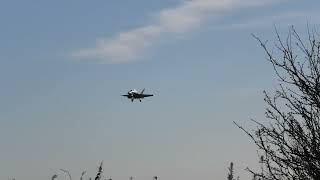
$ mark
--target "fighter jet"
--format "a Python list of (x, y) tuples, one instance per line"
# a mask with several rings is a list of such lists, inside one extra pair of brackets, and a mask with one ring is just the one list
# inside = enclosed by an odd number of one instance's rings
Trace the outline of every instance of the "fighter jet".
[(129, 100), (130, 98), (133, 103), (134, 99), (139, 99), (140, 103), (142, 98), (143, 100), (143, 98), (153, 96), (153, 94), (143, 94), (143, 93), (145, 89), (144, 89), (139, 93), (137, 90), (133, 89), (134, 90), (130, 90), (127, 94), (121, 96), (124, 96), (128, 98)]

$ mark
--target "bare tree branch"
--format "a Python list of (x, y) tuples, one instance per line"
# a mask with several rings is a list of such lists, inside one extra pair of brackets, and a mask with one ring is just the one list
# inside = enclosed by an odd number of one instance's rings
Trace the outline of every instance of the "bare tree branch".
[(275, 45), (277, 53), (273, 53), (267, 46), (267, 41), (262, 41), (258, 36), (252, 35), (258, 42), (267, 55), (267, 60), (270, 62), (279, 81), (279, 88), (275, 90), (274, 95), (264, 92), (265, 96), (264, 100), (268, 106), (265, 112), (266, 118), (270, 120), (267, 124), (259, 123), (258, 121), (252, 120), (257, 126), (255, 130), (250, 131), (235, 123), (237, 127), (244, 131), (257, 146), (263, 155), (260, 161), (262, 167), (260, 172), (255, 172), (248, 169), (255, 177), (265, 180), (281, 180), (285, 179), (294, 180), (320, 180), (320, 43), (319, 38), (314, 31), (310, 31), (308, 26), (307, 38), (306, 42), (299, 34), (294, 27), (291, 27), (285, 40), (282, 39), (276, 27), (275, 30), (277, 42)]
[(72, 180), (71, 173), (70, 175), (69, 171), (62, 169), (60, 169), (60, 170), (68, 175), (69, 179), (70, 180)]

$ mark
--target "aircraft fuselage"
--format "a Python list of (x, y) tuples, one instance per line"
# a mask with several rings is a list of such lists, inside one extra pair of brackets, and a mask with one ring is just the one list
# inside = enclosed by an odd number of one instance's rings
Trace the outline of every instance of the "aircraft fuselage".
[(144, 88), (140, 93), (135, 90), (131, 90), (125, 95), (121, 95), (127, 97), (129, 100), (130, 98), (133, 103), (134, 99), (139, 99), (140, 103), (142, 98), (143, 100), (143, 98), (153, 96), (153, 94), (143, 94), (144, 90)]

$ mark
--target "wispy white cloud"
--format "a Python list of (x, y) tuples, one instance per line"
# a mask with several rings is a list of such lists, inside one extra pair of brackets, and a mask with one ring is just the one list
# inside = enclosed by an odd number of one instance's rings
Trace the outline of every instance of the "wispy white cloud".
[(72, 51), (72, 56), (78, 59), (99, 60), (104, 63), (124, 63), (131, 62), (138, 59), (146, 50), (149, 47), (159, 38), (164, 36), (190, 32), (199, 26), (210, 17), (212, 20), (223, 17), (223, 14), (227, 12), (232, 12), (231, 10), (242, 8), (250, 8), (270, 4), (281, 0), (190, 0), (186, 1), (183, 1), (180, 6), (172, 8), (165, 9), (157, 13), (154, 17), (153, 22), (141, 27), (120, 33), (113, 38), (99, 39), (94, 47)]

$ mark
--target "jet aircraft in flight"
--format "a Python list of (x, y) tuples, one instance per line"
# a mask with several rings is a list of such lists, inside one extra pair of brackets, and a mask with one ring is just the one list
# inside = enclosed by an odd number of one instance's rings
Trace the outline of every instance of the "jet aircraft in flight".
[(143, 94), (143, 93), (145, 89), (144, 89), (140, 92), (136, 91), (138, 90), (132, 89), (134, 90), (130, 90), (127, 94), (121, 96), (124, 96), (128, 98), (129, 100), (130, 98), (133, 103), (134, 99), (139, 99), (140, 103), (142, 98), (143, 100), (143, 98), (153, 96), (153, 94)]

